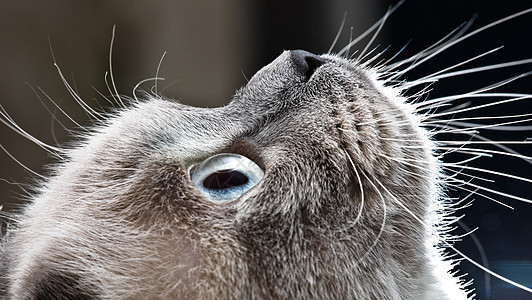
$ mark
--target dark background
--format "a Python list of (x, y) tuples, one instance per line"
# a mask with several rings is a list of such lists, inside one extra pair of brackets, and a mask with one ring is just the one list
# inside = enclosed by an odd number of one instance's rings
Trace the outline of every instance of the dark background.
[[(56, 122), (39, 101), (32, 89), (41, 88), (71, 116), (82, 125), (90, 125), (84, 112), (70, 97), (54, 67), (49, 42), (59, 65), (70, 83), (93, 108), (107, 103), (95, 90), (109, 96), (103, 76), (107, 70), (112, 27), (116, 24), (116, 36), (113, 53), (113, 69), (119, 92), (129, 96), (137, 82), (154, 76), (162, 53), (167, 51), (159, 75), (167, 79), (159, 83), (159, 90), (165, 95), (196, 106), (218, 106), (228, 102), (233, 92), (261, 67), (271, 61), (285, 49), (304, 49), (317, 53), (327, 52), (339, 28), (343, 15), (347, 12), (346, 25), (335, 50), (341, 49), (349, 40), (350, 26), (355, 37), (376, 22), (395, 1), (235, 1), (32, 1), (28, 0), (10, 1), (0, 0), (0, 103), (17, 123), (29, 133), (49, 144), (62, 143), (69, 140), (68, 133)], [(474, 206), (457, 212), (466, 216), (461, 221), (469, 228), (479, 228), (456, 246), (476, 261), (482, 261), (482, 254), (492, 270), (532, 287), (532, 230), (531, 206), (513, 200), (496, 197), (516, 209), (512, 210), (480, 197), (475, 197)], [(532, 6), (529, 1), (407, 1), (389, 19), (374, 46), (389, 47), (388, 58), (410, 42), (400, 57), (405, 58), (431, 45), (460, 24), (478, 14), (473, 29)], [(532, 57), (532, 13), (480, 33), (407, 74), (407, 78), (415, 79), (502, 45), (504, 49), (463, 68), (479, 66)], [(464, 93), (531, 70), (529, 65), (461, 77), (437, 83), (430, 97)], [(21, 162), (36, 172), (45, 173), (43, 166), (54, 161), (47, 153), (0, 124), (0, 143)], [(469, 279), (473, 278), (478, 299), (526, 299), (529, 295), (493, 278), (487, 280), (484, 272), (464, 261), (460, 270)], [(0, 202), (7, 209), (15, 208), (21, 190), (15, 183), (29, 183), (29, 174), (6, 154), (0, 151)], [(477, 166), (530, 177), (530, 162), (514, 159), (495, 158), (481, 161)], [(531, 183), (497, 179), (492, 188), (531, 199)], [(480, 114), (528, 113), (532, 111), (530, 101), (522, 102), (486, 111)], [(523, 140), (532, 135), (529, 130), (516, 133), (505, 132), (485, 133), (492, 139)], [(531, 92), (532, 81), (527, 77), (499, 91)], [(529, 145), (512, 147), (526, 155), (532, 155)], [(58, 115), (59, 120), (71, 130), (76, 126), (65, 117)], [(457, 228), (456, 233), (466, 233), (467, 229)], [(142, 85), (148, 90), (152, 82)], [(451, 196), (460, 196), (451, 190)]]

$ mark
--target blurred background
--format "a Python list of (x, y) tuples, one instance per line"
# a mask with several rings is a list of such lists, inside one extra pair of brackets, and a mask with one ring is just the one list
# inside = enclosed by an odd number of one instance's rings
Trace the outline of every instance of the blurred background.
[[(212, 107), (226, 104), (237, 89), (261, 67), (268, 63), (286, 49), (303, 49), (316, 53), (327, 52), (337, 33), (346, 11), (347, 17), (336, 51), (348, 43), (351, 34), (356, 37), (377, 21), (396, 0), (312, 1), (124, 1), (66, 1), (0, 0), (0, 104), (23, 129), (48, 144), (64, 143), (72, 138), (59, 122), (72, 130), (76, 126), (58, 112), (56, 121), (38, 98), (52, 111), (56, 111), (46, 94), (81, 125), (90, 125), (87, 115), (70, 96), (53, 64), (52, 52), (65, 77), (83, 99), (94, 108), (110, 106), (100, 94), (110, 95), (105, 83), (105, 74), (109, 67), (109, 49), (113, 25), (116, 29), (113, 53), (113, 71), (119, 93), (131, 96), (133, 87), (143, 79), (154, 77), (162, 54), (166, 53), (158, 74), (166, 79), (158, 83), (158, 91), (164, 95), (191, 105)], [(461, 210), (463, 226), (455, 231), (459, 234), (478, 227), (476, 231), (456, 246), (476, 261), (485, 261), (491, 269), (532, 288), (532, 206), (507, 199), (501, 199), (516, 209), (511, 210), (486, 199), (473, 196), (476, 200), (472, 207)], [(531, 1), (432, 1), (408, 0), (389, 19), (373, 46), (379, 45), (379, 52), (390, 45), (385, 56), (389, 58), (408, 43), (398, 58), (406, 58), (433, 44), (462, 23), (477, 15), (473, 29), (527, 8)], [(504, 49), (463, 68), (473, 67), (532, 57), (532, 13), (480, 33), (407, 74), (407, 78), (418, 78), (502, 45)], [(46, 175), (46, 165), (55, 161), (43, 150), (0, 123), (0, 144), (25, 165), (36, 172)], [(531, 70), (529, 65), (446, 80), (435, 85), (431, 97), (467, 92)], [(23, 190), (16, 183), (29, 183), (32, 176), (5, 153), (0, 150), (0, 202), (6, 210), (16, 208)], [(467, 262), (463, 262), (460, 271), (468, 279), (473, 279), (478, 299), (526, 299), (530, 295), (490, 276)], [(496, 158), (478, 166), (530, 177), (531, 164), (523, 160)], [(531, 183), (498, 179), (491, 187), (523, 197), (532, 198)], [(520, 102), (494, 110), (497, 115), (532, 112), (531, 101)], [(532, 93), (532, 81), (526, 77), (500, 90)], [(495, 139), (522, 140), (532, 136), (529, 130), (516, 133), (496, 132), (489, 137)], [(532, 156), (531, 145), (512, 147), (523, 154)], [(141, 88), (150, 89), (154, 82), (147, 82)], [(449, 190), (452, 197), (461, 196), (457, 191)], [(352, 49), (364, 48), (365, 41)]]

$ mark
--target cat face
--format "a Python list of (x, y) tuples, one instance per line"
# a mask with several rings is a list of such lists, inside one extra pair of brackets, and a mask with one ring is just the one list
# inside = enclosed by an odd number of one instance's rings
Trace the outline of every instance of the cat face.
[[(375, 79), (376, 75), (351, 61), (331, 55), (318, 56), (301, 50), (285, 52), (261, 70), (237, 94), (228, 106), (210, 109), (194, 108), (156, 97), (117, 112), (69, 153), (69, 158), (57, 167), (55, 175), (43, 187), (40, 195), (28, 209), (10, 244), (11, 285), (14, 295), (29, 296), (51, 294), (68, 296), (141, 298), (160, 297), (284, 298), (353, 295), (382, 299), (425, 296), (432, 288), (423, 282), (436, 279), (432, 269), (439, 262), (437, 251), (427, 239), (438, 235), (434, 224), (442, 207), (437, 202), (438, 163), (431, 153), (427, 133), (419, 127), (419, 118), (393, 89), (385, 87)], [(206, 180), (222, 172), (235, 184), (212, 186)], [(217, 174), (209, 163), (219, 158), (222, 166)], [(222, 168), (232, 163), (238, 166), (229, 170)], [(444, 270), (440, 276), (453, 280)]]

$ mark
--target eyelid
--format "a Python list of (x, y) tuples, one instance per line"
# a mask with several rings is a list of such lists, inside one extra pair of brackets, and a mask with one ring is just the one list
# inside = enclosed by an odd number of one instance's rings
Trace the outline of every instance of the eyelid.
[(260, 153), (259, 147), (252, 141), (245, 138), (242, 138), (237, 140), (228, 148), (226, 152), (238, 154), (248, 158), (249, 159), (259, 166), (262, 170), (266, 170), (265, 163)]
[(195, 187), (201, 191), (211, 202), (218, 204), (228, 203), (236, 200), (260, 182), (264, 176), (264, 171), (255, 162), (244, 156), (233, 153), (221, 153), (212, 156), (206, 159), (202, 162), (189, 168), (189, 176)]

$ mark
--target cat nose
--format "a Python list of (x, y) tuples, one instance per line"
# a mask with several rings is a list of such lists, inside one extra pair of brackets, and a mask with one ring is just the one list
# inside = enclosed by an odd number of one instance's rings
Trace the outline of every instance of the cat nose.
[(297, 72), (301, 74), (305, 75), (306, 79), (308, 80), (317, 68), (326, 63), (327, 61), (323, 58), (317, 55), (304, 50), (290, 50), (291, 57)]

